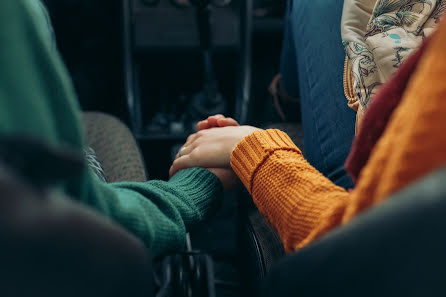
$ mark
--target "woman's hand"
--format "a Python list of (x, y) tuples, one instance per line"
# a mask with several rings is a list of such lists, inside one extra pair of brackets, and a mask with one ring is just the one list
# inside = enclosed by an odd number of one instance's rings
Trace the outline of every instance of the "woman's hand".
[[(205, 130), (215, 128), (219, 128), (233, 126), (240, 126), (238, 122), (232, 118), (219, 114), (211, 116), (210, 116), (205, 120), (203, 120), (197, 123), (197, 131)], [(191, 137), (190, 136), (187, 140), (186, 144), (182, 146), (182, 151), (181, 148), (174, 159), (178, 159), (183, 152), (186, 147), (190, 142)]]
[[(231, 118), (219, 114), (209, 117), (205, 120), (201, 121), (197, 124), (197, 130), (200, 131), (215, 128), (230, 127), (234, 127), (239, 126), (238, 122)], [(215, 174), (220, 180), (225, 191), (228, 191), (236, 187), (239, 183), (239, 179), (230, 167), (228, 163), (224, 168), (208, 168), (211, 172)], [(180, 150), (176, 157), (177, 160), (183, 157), (192, 151), (187, 148), (191, 145), (196, 145), (195, 140), (203, 134), (199, 134), (195, 134), (190, 136), (187, 141), (185, 145)], [(178, 162), (175, 161), (171, 168), (170, 173), (171, 176), (182, 169), (199, 166), (199, 165), (191, 166), (197, 163), (190, 162), (190, 167), (183, 167), (186, 165), (182, 163), (184, 158)]]
[(225, 192), (227, 192), (233, 189), (238, 185), (241, 184), (239, 179), (232, 169), (224, 168), (208, 168), (208, 170), (217, 176), (217, 177), (220, 181)]
[(180, 150), (170, 170), (170, 176), (181, 170), (194, 167), (211, 168), (225, 168), (230, 169), (230, 157), (232, 152), (235, 147), (243, 138), (260, 129), (249, 126), (232, 126), (234, 127), (213, 128), (199, 131), (196, 133), (190, 136), (185, 144)]

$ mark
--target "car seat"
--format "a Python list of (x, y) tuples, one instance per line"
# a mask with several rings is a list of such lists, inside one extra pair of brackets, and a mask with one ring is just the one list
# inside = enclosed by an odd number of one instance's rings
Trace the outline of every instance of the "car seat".
[(83, 156), (64, 150), (55, 150), (37, 141), (22, 137), (9, 138), (4, 136), (0, 140), (0, 226), (0, 272), (1, 296), (37, 296), (149, 296), (153, 293), (151, 260), (149, 252), (141, 241), (108, 219), (67, 197), (57, 189), (57, 183), (81, 170), (83, 166)]
[[(245, 294), (259, 293), (259, 290), (266, 276), (275, 263), (285, 256), (285, 251), (279, 236), (274, 228), (269, 225), (265, 218), (258, 210), (250, 197), (241, 197), (239, 205), (240, 217), (238, 247), (240, 259), (245, 263), (241, 268), (242, 284), (243, 290)], [(265, 129), (278, 129), (287, 133), (296, 145), (302, 150), (304, 150), (302, 127), (301, 123), (289, 122), (269, 124)], [(249, 194), (245, 193), (241, 196), (248, 196)]]
[[(311, 245), (274, 263), (263, 264), (263, 267), (272, 268), (261, 273), (253, 271), (262, 277), (257, 282), (259, 289), (251, 294), (263, 296), (438, 296), (444, 295), (446, 279), (444, 271), (446, 264), (444, 249), (446, 245), (445, 213), (446, 207), (446, 167), (433, 173), (394, 195), (385, 202), (359, 216), (347, 225), (338, 228)], [(258, 239), (264, 234), (259, 232), (251, 232), (251, 238), (258, 243), (264, 242), (267, 247), (263, 246), (257, 250), (274, 250), (277, 243)], [(259, 224), (259, 222), (250, 220), (251, 224)], [(265, 258), (256, 258), (265, 263)], [(256, 265), (252, 269), (257, 269), (262, 265)], [(252, 253), (259, 253), (255, 249)]]
[(103, 170), (105, 179), (108, 183), (126, 181), (143, 182), (148, 180), (143, 157), (135, 140), (131, 132), (125, 124), (115, 117), (104, 113), (96, 112), (83, 112), (84, 127), (87, 144), (93, 149)]

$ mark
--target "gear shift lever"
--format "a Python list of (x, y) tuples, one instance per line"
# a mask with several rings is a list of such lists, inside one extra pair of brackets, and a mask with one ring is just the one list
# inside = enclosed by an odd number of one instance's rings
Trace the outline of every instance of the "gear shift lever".
[(188, 114), (194, 122), (212, 115), (220, 113), (222, 114), (226, 112), (226, 101), (218, 90), (218, 84), (215, 75), (214, 67), (212, 59), (212, 39), (210, 19), (211, 13), (211, 0), (190, 0), (190, 2), (196, 9), (197, 24), (199, 33), (200, 46), (203, 57), (204, 71), (204, 76), (203, 89), (198, 93), (194, 95), (192, 100), (191, 105), (188, 109)]

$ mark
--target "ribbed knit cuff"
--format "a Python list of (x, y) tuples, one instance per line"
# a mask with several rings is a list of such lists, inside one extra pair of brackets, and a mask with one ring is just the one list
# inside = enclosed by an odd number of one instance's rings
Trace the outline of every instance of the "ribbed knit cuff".
[(233, 169), (250, 193), (252, 193), (252, 182), (257, 170), (271, 154), (278, 150), (288, 150), (300, 153), (301, 152), (285, 132), (275, 129), (269, 129), (267, 130), (263, 130), (257, 131), (246, 137), (236, 146), (231, 155), (231, 165)]
[[(170, 185), (175, 187), (178, 191), (184, 194), (197, 208), (200, 214), (199, 221), (203, 220), (210, 216), (213, 212), (221, 203), (223, 196), (223, 188), (219, 179), (212, 173), (208, 170), (201, 168), (193, 168), (191, 169), (183, 170), (174, 175), (169, 181)], [(185, 225), (192, 225), (197, 223), (197, 218), (193, 216), (189, 218), (184, 216)]]

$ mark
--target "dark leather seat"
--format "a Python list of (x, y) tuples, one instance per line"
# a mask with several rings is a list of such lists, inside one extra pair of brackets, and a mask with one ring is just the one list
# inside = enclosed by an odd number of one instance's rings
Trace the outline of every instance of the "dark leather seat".
[[(71, 296), (75, 297), (126, 296), (153, 296), (151, 257), (149, 252), (140, 240), (115, 223), (86, 207), (66, 197), (52, 186), (65, 174), (71, 175), (82, 167), (83, 156), (64, 151), (56, 151), (40, 143), (27, 139), (1, 140), (0, 145), (0, 296), (9, 297), (24, 296), (42, 297)], [(126, 127), (115, 118), (101, 114), (86, 114), (86, 129), (93, 145), (106, 165), (105, 175), (112, 181), (137, 179), (146, 180), (144, 166), (135, 141)]]
[(358, 217), (348, 224), (335, 230), (308, 247), (279, 261), (269, 273), (261, 290), (263, 296), (412, 296), (444, 296), (446, 289), (446, 275), (444, 271), (446, 264), (446, 256), (444, 252), (446, 247), (446, 169), (444, 168), (426, 177), (391, 197), (385, 202)]
[[(397, 194), (381, 205), (362, 215), (349, 224), (333, 232), (307, 248), (291, 256), (286, 256), (277, 232), (269, 225), (253, 204), (244, 199), (241, 206), (242, 220), (240, 231), (240, 253), (244, 262), (243, 285), (246, 294), (268, 296), (330, 296), (442, 296), (446, 290), (442, 285), (446, 280), (446, 276), (442, 271), (446, 263), (446, 257), (442, 251), (446, 245), (446, 218), (443, 214), (446, 210), (446, 168), (427, 177)], [(280, 129), (290, 134), (293, 140), (299, 147), (303, 147), (301, 129), (298, 124), (280, 124), (267, 127)]]
[[(239, 226), (239, 259), (245, 263), (241, 268), (242, 286), (245, 294), (258, 294), (261, 286), (266, 276), (275, 263), (285, 256), (285, 251), (282, 243), (277, 233), (268, 223), (261, 213), (260, 214), (250, 197), (244, 197), (244, 199), (240, 199), (240, 214), (241, 220)], [(304, 146), (302, 128), (301, 124), (297, 123), (286, 122), (284, 123), (277, 123), (266, 126), (265, 129), (278, 129), (287, 133), (296, 145), (302, 150), (304, 150)]]

